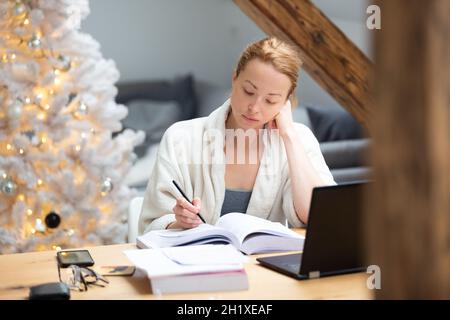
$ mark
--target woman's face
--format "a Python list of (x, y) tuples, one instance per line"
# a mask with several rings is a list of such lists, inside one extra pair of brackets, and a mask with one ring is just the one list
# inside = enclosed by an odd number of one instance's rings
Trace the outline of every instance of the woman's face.
[(238, 77), (234, 76), (232, 81), (231, 104), (231, 111), (227, 123), (227, 127), (233, 128), (252, 129), (260, 129), (268, 122), (274, 118), (286, 103), (292, 83), (288, 77), (274, 68), (272, 64), (263, 62), (258, 59), (253, 59), (247, 63), (246, 67), (240, 73)]

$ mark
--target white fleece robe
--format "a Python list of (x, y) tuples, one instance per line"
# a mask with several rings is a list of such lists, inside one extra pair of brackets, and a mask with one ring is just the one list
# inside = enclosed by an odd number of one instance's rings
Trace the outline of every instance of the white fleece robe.
[[(161, 141), (152, 173), (149, 179), (139, 220), (139, 235), (151, 230), (162, 229), (175, 220), (173, 209), (177, 199), (182, 196), (173, 184), (172, 179), (176, 181), (191, 200), (195, 197), (201, 198), (201, 214), (207, 223), (215, 224), (220, 215), (225, 193), (225, 167), (226, 163), (224, 151), (225, 139), (225, 124), (230, 108), (230, 99), (207, 117), (178, 122), (167, 129)], [(272, 221), (285, 223), (287, 219), (291, 226), (297, 227), (304, 226), (295, 213), (287, 158), (283, 143), (277, 132), (262, 138), (263, 148), (263, 153), (246, 214), (252, 215)], [(324, 159), (317, 140), (309, 128), (303, 124), (295, 123), (295, 128), (303, 147), (313, 166), (325, 183), (330, 185), (336, 184)]]

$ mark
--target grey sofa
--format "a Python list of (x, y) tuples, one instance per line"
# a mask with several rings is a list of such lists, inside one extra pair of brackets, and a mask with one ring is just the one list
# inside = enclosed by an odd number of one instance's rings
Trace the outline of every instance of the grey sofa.
[[(117, 102), (128, 105), (130, 114), (123, 122), (125, 127), (146, 131), (147, 137), (146, 142), (135, 150), (139, 157), (144, 157), (151, 146), (159, 141), (166, 128), (175, 121), (206, 116), (219, 106), (229, 97), (230, 89), (220, 87), (204, 81), (197, 81), (191, 74), (171, 80), (154, 80), (129, 83), (121, 83), (117, 85), (118, 89)], [(302, 123), (309, 126), (319, 140), (323, 155), (337, 183), (365, 180), (369, 180), (371, 171), (365, 158), (370, 146), (370, 139), (365, 137), (361, 138), (359, 132), (345, 132), (342, 126), (348, 131), (354, 124), (347, 114), (341, 110), (322, 110), (318, 113), (316, 108), (301, 106), (293, 111), (294, 121)], [(134, 187), (145, 189), (145, 183)], [(329, 114), (334, 115), (330, 120)]]
[(324, 142), (320, 143), (321, 150), (335, 180), (338, 184), (347, 182), (371, 180), (371, 170), (367, 163), (367, 156), (370, 145), (370, 139), (366, 138), (361, 139), (343, 140)]
[(320, 144), (321, 150), (334, 178), (337, 183), (371, 180), (371, 170), (368, 164), (368, 156), (370, 145), (370, 139), (368, 134), (360, 124), (345, 110), (339, 107), (308, 106), (303, 107), (306, 111), (308, 119), (308, 125), (314, 133)]

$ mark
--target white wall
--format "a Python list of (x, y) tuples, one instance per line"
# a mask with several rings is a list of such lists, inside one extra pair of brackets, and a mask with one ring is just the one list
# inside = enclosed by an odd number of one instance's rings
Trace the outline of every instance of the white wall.
[[(103, 56), (114, 60), (121, 74), (121, 81), (148, 79), (170, 79), (177, 75), (192, 72), (196, 78), (221, 86), (229, 86), (231, 75), (239, 54), (246, 44), (264, 37), (264, 33), (230, 0), (90, 0), (91, 13), (82, 24), (82, 31), (90, 34), (101, 44)], [(365, 26), (365, 17), (366, 0), (316, 0), (314, 1), (364, 52), (369, 53), (369, 32)], [(298, 94), (301, 102), (307, 104), (336, 105), (333, 99), (312, 81), (303, 71), (300, 77)]]

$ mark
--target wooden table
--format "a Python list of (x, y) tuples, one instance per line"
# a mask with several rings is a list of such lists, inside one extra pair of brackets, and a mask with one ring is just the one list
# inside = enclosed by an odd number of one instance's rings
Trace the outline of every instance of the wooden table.
[[(104, 288), (91, 286), (87, 292), (71, 292), (71, 299), (210, 299), (283, 299), (287, 300), (296, 299), (373, 299), (373, 292), (367, 288), (366, 283), (369, 274), (363, 273), (357, 273), (303, 281), (299, 281), (275, 272), (258, 265), (256, 258), (264, 255), (252, 255), (246, 267), (249, 280), (249, 290), (232, 292), (220, 292), (180, 294), (152, 295), (148, 279), (144, 278), (124, 277), (108, 277), (110, 284)], [(59, 282), (55, 251), (46, 251), (6, 255), (0, 255), (0, 299), (27, 299), (30, 286), (50, 282)], [(134, 243), (93, 247), (88, 248), (97, 266), (102, 265), (131, 265), (123, 250), (136, 248)]]

